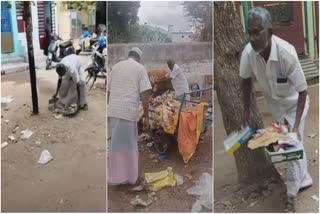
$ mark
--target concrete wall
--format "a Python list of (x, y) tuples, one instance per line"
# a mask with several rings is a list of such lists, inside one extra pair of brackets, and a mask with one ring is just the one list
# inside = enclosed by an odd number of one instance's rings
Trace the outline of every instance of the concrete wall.
[(212, 74), (212, 43), (206, 43), (193, 42), (191, 43), (161, 43), (123, 44), (108, 44), (108, 67), (112, 67), (116, 63), (120, 61), (128, 58), (128, 54), (129, 50), (133, 47), (139, 47), (143, 51), (142, 62), (148, 70), (163, 67), (167, 67), (166, 61), (170, 58), (174, 60), (186, 73), (196, 72), (206, 74)]

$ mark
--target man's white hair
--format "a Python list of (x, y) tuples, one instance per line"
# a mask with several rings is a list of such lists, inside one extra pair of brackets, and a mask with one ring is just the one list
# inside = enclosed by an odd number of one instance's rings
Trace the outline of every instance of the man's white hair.
[(261, 19), (262, 27), (266, 29), (272, 28), (272, 19), (270, 13), (264, 8), (260, 7), (256, 7), (256, 8), (251, 9), (248, 14), (248, 21), (251, 20), (257, 19)]

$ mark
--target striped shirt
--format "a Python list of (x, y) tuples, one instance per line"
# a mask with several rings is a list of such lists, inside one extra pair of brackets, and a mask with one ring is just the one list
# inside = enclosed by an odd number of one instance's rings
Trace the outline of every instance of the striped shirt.
[(140, 100), (140, 93), (147, 90), (151, 89), (151, 85), (148, 76), (147, 72), (143, 65), (137, 62), (131, 58), (129, 58), (114, 65), (108, 76), (108, 82), (107, 89), (110, 94), (109, 101), (109, 105), (107, 109), (108, 116), (132, 121), (137, 121), (139, 104)]

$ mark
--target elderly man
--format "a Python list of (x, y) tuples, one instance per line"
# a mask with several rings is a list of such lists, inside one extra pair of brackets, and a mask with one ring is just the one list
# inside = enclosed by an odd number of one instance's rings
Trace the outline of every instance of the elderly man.
[[(251, 10), (248, 15), (248, 34), (250, 43), (248, 43), (242, 53), (240, 65), (240, 75), (242, 82), (244, 105), (244, 121), (248, 121), (251, 101), (250, 98), (252, 82), (250, 78), (255, 77), (262, 88), (269, 110), (276, 121), (287, 124), (291, 131), (296, 133), (302, 144), (303, 142), (305, 119), (309, 108), (309, 98), (307, 94), (307, 83), (303, 72), (295, 49), (292, 45), (273, 34), (272, 29), (271, 17), (268, 11), (263, 8), (258, 7)], [(287, 194), (288, 198), (286, 206), (286, 211), (290, 212), (294, 211), (295, 198), (300, 190), (312, 185), (312, 179), (309, 174), (307, 168), (307, 159), (304, 152), (303, 159), (287, 162)]]
[(74, 54), (74, 49), (70, 49), (69, 55), (62, 59), (60, 63), (56, 66), (56, 71), (59, 76), (56, 93), (53, 96), (55, 99), (59, 93), (58, 106), (62, 106), (66, 110), (68, 111), (68, 108), (76, 106), (76, 109), (73, 110), (77, 112), (77, 108), (84, 109), (86, 110), (88, 107), (86, 97), (86, 87), (85, 83), (81, 80), (80, 69), (81, 69), (81, 65), (77, 55)]
[(120, 62), (114, 65), (109, 75), (107, 88), (108, 92), (108, 130), (111, 130), (111, 138), (108, 150), (108, 182), (110, 185), (129, 184), (135, 184), (138, 179), (138, 139), (138, 132), (137, 125), (140, 96), (142, 99), (144, 114), (144, 130), (149, 129), (149, 118), (148, 111), (151, 86), (146, 69), (144, 67), (140, 62), (142, 53), (140, 49), (135, 47), (129, 51), (129, 59)]
[[(167, 73), (166, 77), (156, 82), (158, 83), (163, 82), (169, 80), (171, 80), (172, 85), (175, 91), (175, 94), (176, 98), (181, 99), (183, 98), (184, 94), (185, 93), (189, 93), (189, 86), (187, 79), (184, 73), (176, 63), (171, 59), (170, 58), (167, 62), (167, 64), (170, 70), (171, 71)], [(190, 95), (188, 94), (186, 97), (187, 100), (190, 100)]]

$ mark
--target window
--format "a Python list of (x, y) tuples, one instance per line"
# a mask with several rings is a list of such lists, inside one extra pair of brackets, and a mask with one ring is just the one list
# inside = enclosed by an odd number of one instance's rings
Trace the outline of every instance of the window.
[(293, 19), (293, 3), (291, 2), (283, 2), (281, 3), (272, 3), (264, 5), (264, 7), (270, 12), (272, 19), (274, 29), (276, 27), (287, 26), (291, 25), (294, 20)]

